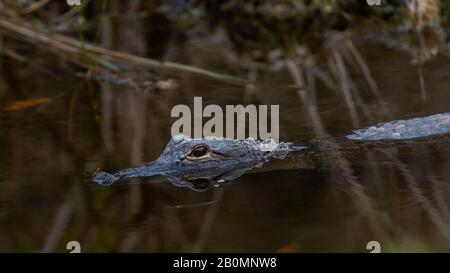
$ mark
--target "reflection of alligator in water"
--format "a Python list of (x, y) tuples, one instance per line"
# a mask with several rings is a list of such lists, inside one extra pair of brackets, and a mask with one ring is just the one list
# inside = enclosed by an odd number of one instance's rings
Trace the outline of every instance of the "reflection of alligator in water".
[[(117, 181), (129, 178), (139, 178), (155, 176), (163, 176), (176, 186), (187, 187), (197, 190), (213, 185), (220, 185), (226, 182), (234, 180), (253, 168), (261, 167), (265, 163), (273, 159), (284, 159), (289, 152), (299, 151), (294, 157), (298, 159), (292, 168), (307, 168), (306, 156), (308, 148), (296, 146), (291, 143), (276, 143), (272, 140), (256, 141), (252, 139), (236, 140), (215, 137), (200, 139), (193, 139), (182, 136), (175, 136), (171, 140), (159, 158), (155, 161), (139, 167), (123, 169), (112, 174), (102, 171), (96, 171), (93, 180), (99, 184), (110, 185)], [(419, 118), (381, 123), (371, 127), (354, 131), (347, 139), (367, 141), (380, 140), (403, 140), (430, 136), (440, 134), (450, 133), (450, 113), (445, 113)]]

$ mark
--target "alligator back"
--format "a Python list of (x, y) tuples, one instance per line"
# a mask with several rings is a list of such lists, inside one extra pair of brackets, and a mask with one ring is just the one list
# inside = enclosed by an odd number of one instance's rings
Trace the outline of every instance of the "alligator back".
[(367, 128), (355, 130), (352, 134), (346, 136), (347, 138), (353, 140), (400, 140), (431, 136), (439, 134), (445, 134), (450, 132), (450, 113), (445, 113), (405, 120), (399, 120), (381, 123)]

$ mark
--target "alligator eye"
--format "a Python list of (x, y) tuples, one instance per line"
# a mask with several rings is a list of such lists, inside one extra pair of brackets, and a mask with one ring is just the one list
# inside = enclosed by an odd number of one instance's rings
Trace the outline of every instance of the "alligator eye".
[(197, 179), (193, 179), (189, 180), (189, 181), (196, 190), (204, 190), (208, 189), (211, 185), (211, 181), (209, 179), (203, 178), (199, 178)]
[(210, 151), (209, 147), (206, 145), (201, 144), (196, 146), (189, 152), (188, 157), (197, 158), (203, 157), (207, 155)]

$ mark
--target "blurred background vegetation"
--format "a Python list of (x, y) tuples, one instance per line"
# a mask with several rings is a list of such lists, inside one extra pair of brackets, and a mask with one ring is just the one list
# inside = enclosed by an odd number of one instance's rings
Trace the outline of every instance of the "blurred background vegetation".
[(79, 240), (83, 251), (129, 252), (134, 251), (275, 251), (283, 252), (312, 251), (365, 251), (367, 241), (380, 240), (383, 251), (450, 251), (449, 205), (450, 201), (450, 149), (445, 138), (435, 142), (421, 142), (411, 147), (387, 147), (379, 154), (368, 152), (355, 155), (342, 150), (339, 143), (332, 140), (323, 143), (324, 158), (333, 166), (326, 172), (276, 172), (244, 176), (231, 186), (202, 193), (191, 192), (160, 182), (130, 183), (107, 188), (91, 184), (88, 178), (96, 168), (115, 169), (150, 161), (162, 151), (170, 136), (170, 108), (178, 103), (191, 105), (193, 95), (203, 96), (204, 104), (281, 104), (281, 139), (302, 142), (318, 137), (339, 136), (350, 130), (379, 121), (449, 111), (450, 2), (435, 0), (382, 0), (380, 6), (371, 6), (360, 0), (134, 0), (81, 0), (82, 6), (69, 6), (66, 1), (44, 0), (0, 0), (0, 231), (0, 251), (35, 252), (65, 251), (67, 241)]

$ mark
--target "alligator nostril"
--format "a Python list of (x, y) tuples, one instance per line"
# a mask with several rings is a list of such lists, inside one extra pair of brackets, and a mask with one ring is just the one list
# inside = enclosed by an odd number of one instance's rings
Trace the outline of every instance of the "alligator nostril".
[(118, 180), (119, 178), (116, 176), (112, 174), (102, 171), (97, 171), (94, 173), (93, 180), (94, 182), (103, 185), (108, 186), (112, 184)]

